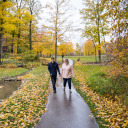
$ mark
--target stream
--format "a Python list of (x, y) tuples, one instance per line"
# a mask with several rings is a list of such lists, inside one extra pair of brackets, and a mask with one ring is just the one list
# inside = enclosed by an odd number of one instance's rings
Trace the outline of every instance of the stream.
[(5, 99), (7, 98), (15, 91), (20, 87), (21, 83), (21, 81), (0, 81), (0, 103)]
[(0, 80), (0, 105), (1, 103), (1, 102), (10, 96), (14, 91), (19, 90), (17, 89), (21, 86), (22, 82), (23, 81), (11, 80), (12, 79), (17, 79), (18, 76), (24, 76), (24, 75), (34, 69), (31, 69), (27, 71), (15, 76), (8, 78), (7, 79), (8, 79), (10, 80), (6, 80), (6, 79), (6, 77), (4, 81), (4, 79), (2, 80)]

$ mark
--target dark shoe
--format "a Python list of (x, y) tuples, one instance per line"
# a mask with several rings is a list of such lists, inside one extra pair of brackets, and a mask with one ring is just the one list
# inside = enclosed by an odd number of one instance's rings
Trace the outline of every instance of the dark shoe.
[(56, 90), (54, 90), (54, 93), (56, 93)]

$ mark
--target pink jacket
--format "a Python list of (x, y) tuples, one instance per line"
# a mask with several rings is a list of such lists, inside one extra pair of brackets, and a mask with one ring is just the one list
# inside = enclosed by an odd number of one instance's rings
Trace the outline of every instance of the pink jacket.
[(73, 66), (69, 64), (70, 65), (66, 65), (65, 62), (62, 66), (62, 72), (61, 73), (63, 78), (72, 78), (72, 76), (75, 77), (73, 69)]

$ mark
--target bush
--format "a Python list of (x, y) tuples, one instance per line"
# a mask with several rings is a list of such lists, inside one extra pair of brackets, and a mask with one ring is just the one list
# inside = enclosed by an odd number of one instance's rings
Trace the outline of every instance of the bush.
[(24, 67), (25, 68), (31, 69), (32, 68), (41, 66), (41, 63), (39, 62), (29, 62), (25, 64)]
[(3, 56), (3, 58), (9, 58), (9, 53), (4, 53)]
[(95, 91), (101, 94), (102, 95), (110, 96), (114, 98), (115, 98), (116, 95), (119, 96), (126, 101), (127, 97), (127, 91), (125, 90), (128, 90), (128, 77), (122, 75), (116, 76), (114, 76), (110, 77), (103, 72), (98, 72), (100, 73), (95, 73), (90, 76), (87, 80), (87, 84)]
[(111, 91), (112, 84), (108, 81), (110, 80), (108, 79), (106, 74), (102, 72), (100, 72), (98, 73), (93, 74), (87, 79), (87, 83), (94, 91), (98, 92), (103, 95), (104, 94), (108, 95), (107, 94)]
[(47, 64), (51, 61), (44, 58), (40, 58), (40, 63), (41, 61), (42, 65), (49, 65)]
[(8, 63), (10, 64), (6, 64), (0, 65), (0, 68), (17, 68), (17, 65), (16, 64)]
[(39, 59), (37, 55), (36, 56), (34, 52), (29, 50), (30, 51), (28, 51), (23, 54), (23, 58), (24, 62), (30, 62), (28, 61), (32, 62)]

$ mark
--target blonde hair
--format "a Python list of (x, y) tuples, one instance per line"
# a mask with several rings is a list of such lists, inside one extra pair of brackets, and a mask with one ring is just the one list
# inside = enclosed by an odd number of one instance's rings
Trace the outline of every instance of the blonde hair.
[(66, 57), (65, 61), (67, 64), (68, 66), (69, 62), (69, 61)]

